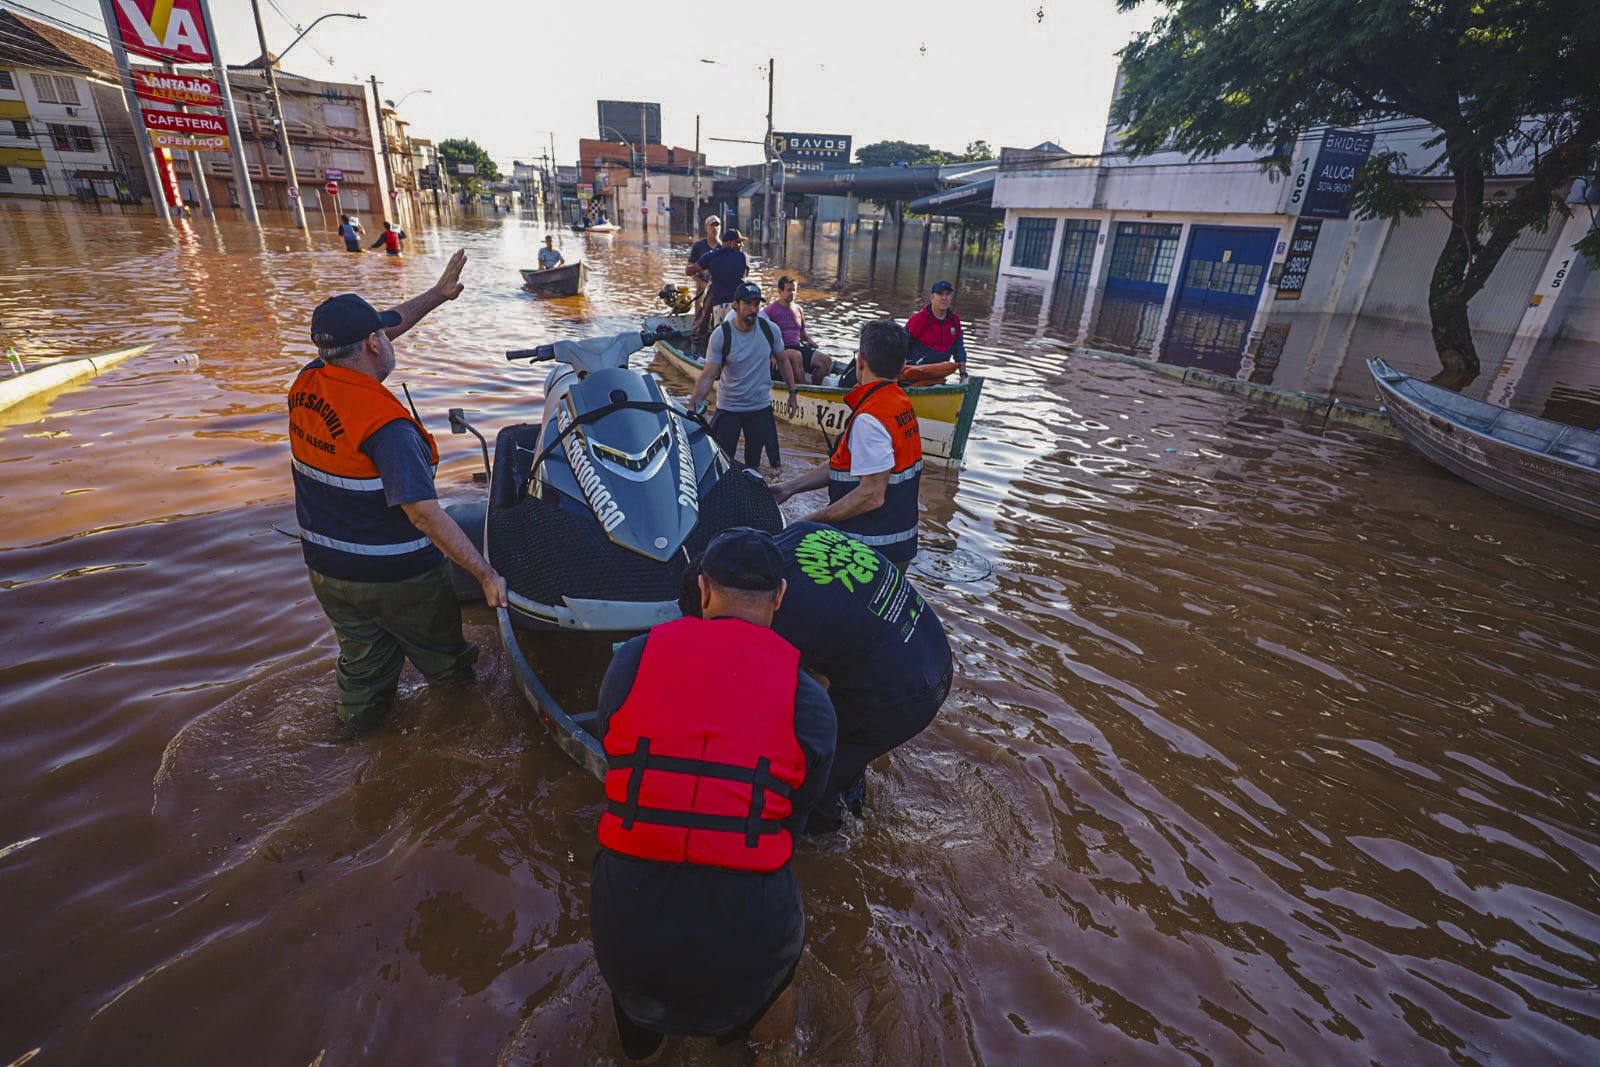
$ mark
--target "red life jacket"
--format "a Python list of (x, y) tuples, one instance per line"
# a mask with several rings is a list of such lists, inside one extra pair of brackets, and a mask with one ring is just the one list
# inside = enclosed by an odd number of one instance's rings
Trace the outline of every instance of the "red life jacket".
[(386, 252), (393, 254), (398, 254), (401, 250), (401, 232), (394, 230), (386, 230), (383, 234)]
[(799, 651), (767, 628), (732, 618), (707, 620), (684, 618), (651, 629), (632, 689), (623, 704), (610, 718), (603, 744), (609, 760), (604, 783), (607, 805), (597, 831), (601, 846), (640, 859), (764, 872), (781, 869), (792, 857), (792, 838), (781, 822), (794, 812), (790, 796), (805, 780), (805, 757), (793, 730)]

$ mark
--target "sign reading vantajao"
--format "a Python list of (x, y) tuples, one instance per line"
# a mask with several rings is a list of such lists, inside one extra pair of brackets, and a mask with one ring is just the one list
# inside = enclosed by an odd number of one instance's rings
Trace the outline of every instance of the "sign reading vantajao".
[(1302, 218), (1296, 221), (1275, 294), (1275, 300), (1297, 300), (1301, 296), (1322, 223), (1320, 218)]
[(840, 135), (790, 132), (773, 132), (771, 147), (773, 155), (787, 163), (795, 165), (794, 169), (818, 169), (848, 166), (850, 162), (852, 135)]
[(1349, 217), (1354, 179), (1358, 171), (1368, 161), (1375, 139), (1373, 134), (1329, 128), (1325, 134), (1310, 176), (1310, 187), (1305, 196), (1299, 215), (1303, 217), (1326, 219), (1344, 219)]
[(218, 84), (214, 81), (200, 76), (139, 68), (135, 68), (132, 72), (134, 86), (137, 96), (143, 99), (207, 107), (220, 107), (221, 101)]

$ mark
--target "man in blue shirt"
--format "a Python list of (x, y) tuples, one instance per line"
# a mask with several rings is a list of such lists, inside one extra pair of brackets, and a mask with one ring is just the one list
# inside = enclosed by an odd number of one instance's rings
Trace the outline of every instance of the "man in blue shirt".
[(550, 269), (562, 265), (565, 261), (560, 251), (555, 248), (553, 235), (547, 235), (545, 239), (545, 247), (539, 251), (537, 258), (540, 270)]
[(721, 247), (710, 252), (688, 268), (689, 276), (696, 276), (703, 271), (710, 277), (710, 290), (708, 298), (712, 305), (711, 322), (713, 326), (723, 321), (731, 307), (735, 291), (744, 280), (749, 270), (749, 261), (741, 249), (744, 238), (736, 228), (728, 228), (722, 235)]

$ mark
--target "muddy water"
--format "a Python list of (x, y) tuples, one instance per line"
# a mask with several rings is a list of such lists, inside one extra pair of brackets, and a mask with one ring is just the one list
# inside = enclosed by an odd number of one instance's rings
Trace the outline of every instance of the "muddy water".
[[(927, 541), (992, 559), (993, 575), (977, 583), (924, 583), (958, 645), (959, 682), (937, 724), (869, 776), (869, 821), (797, 855), (811, 937), (801, 971), (803, 1048), (814, 1063), (1591, 1063), (1600, 1058), (1600, 793), (1600, 575), (1592, 535), (1496, 501), (1385, 440), (1311, 433), (1237, 403), (1011, 335), (974, 284), (959, 299), (989, 383), (966, 470), (925, 487)], [(401, 341), (398, 374), (441, 439), (445, 499), (470, 497), (477, 445), (444, 433), (444, 409), (464, 405), (487, 431), (526, 416), (537, 384), (503, 349), (634, 323), (669, 270), (665, 243), (565, 237), (594, 267), (587, 299), (539, 303), (516, 288), (541, 231), (498, 219), (418, 237), (405, 260), (335, 252), (336, 239), (198, 224), (175, 235), (147, 222), (0, 210), (0, 330), (36, 358), (150, 341), (152, 352), (52, 401), (0, 415), (0, 901), (0, 1063), (579, 1063), (617, 1055), (583, 917), (598, 792), (525, 715), (482, 609), (468, 611), (468, 632), (487, 649), (476, 691), (435, 695), (408, 673), (394, 725), (356, 744), (339, 738), (330, 711), (334, 647), (293, 544), (272, 529), (293, 524), (281, 390), (305, 357), (308, 310), (342, 288), (393, 302), (429, 283), (450, 247), (469, 249), (468, 292)], [(841, 348), (864, 318), (910, 310), (910, 293), (822, 272), (804, 288), (817, 334)], [(750, 1052), (687, 1045), (676, 1062), (748, 1063)], [(785, 440), (790, 465), (815, 456), (820, 443), (800, 432)]]

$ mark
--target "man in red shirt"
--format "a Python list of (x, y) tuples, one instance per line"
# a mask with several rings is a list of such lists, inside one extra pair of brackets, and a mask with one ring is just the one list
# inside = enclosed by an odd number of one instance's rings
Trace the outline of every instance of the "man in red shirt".
[(939, 280), (932, 286), (929, 303), (910, 317), (905, 328), (912, 338), (911, 353), (906, 365), (912, 366), (954, 361), (961, 379), (967, 379), (966, 354), (962, 325), (958, 315), (952, 310), (953, 286), (948, 280)]

